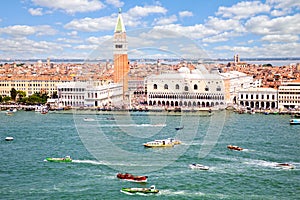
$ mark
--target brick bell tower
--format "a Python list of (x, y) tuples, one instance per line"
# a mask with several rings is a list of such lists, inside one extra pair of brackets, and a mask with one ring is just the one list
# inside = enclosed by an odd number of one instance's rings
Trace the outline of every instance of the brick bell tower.
[(125, 93), (127, 92), (128, 88), (128, 80), (129, 64), (127, 50), (128, 52), (128, 43), (126, 37), (126, 32), (121, 13), (121, 9), (119, 9), (119, 11), (117, 21), (114, 32), (113, 45), (114, 45), (113, 49), (114, 63), (114, 74), (113, 79), (114, 83), (119, 83), (123, 84), (123, 101), (125, 98)]

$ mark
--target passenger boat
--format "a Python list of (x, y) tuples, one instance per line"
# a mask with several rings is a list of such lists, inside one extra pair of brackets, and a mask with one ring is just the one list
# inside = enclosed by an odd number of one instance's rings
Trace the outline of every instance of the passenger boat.
[(154, 140), (156, 141), (151, 141), (143, 144), (145, 148), (146, 147), (150, 148), (163, 147), (173, 147), (174, 145), (175, 144), (169, 141), (171, 140)]
[(45, 160), (49, 162), (72, 162), (72, 160), (70, 156), (67, 156), (63, 158), (46, 158)]
[(192, 169), (209, 170), (209, 168), (210, 167), (199, 164), (193, 163), (195, 164), (191, 164), (188, 166)]
[(228, 145), (227, 148), (232, 150), (241, 151), (244, 149), (238, 146)]
[(299, 119), (293, 118), (295, 119), (290, 119), (290, 125), (300, 125), (300, 119)]
[(136, 176), (128, 173), (122, 174), (123, 173), (118, 173), (117, 176), (120, 180), (121, 179), (134, 182), (147, 182), (147, 180), (148, 176)]
[(276, 164), (276, 167), (279, 167), (285, 169), (294, 169), (294, 165), (287, 163), (280, 163)]
[(153, 184), (150, 188), (123, 188), (122, 187), (121, 192), (136, 193), (154, 194), (158, 193), (159, 192), (158, 188), (157, 190)]
[(167, 140), (175, 145), (181, 144), (181, 141), (179, 140), (177, 140), (173, 138), (167, 138), (169, 139), (165, 139)]

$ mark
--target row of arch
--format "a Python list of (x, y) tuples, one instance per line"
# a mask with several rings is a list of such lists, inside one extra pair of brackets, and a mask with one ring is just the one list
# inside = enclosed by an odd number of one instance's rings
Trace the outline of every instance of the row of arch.
[(266, 109), (270, 108), (275, 109), (277, 108), (277, 103), (275, 102), (267, 102), (251, 101), (240, 101), (240, 105), (242, 106), (249, 107), (257, 109)]
[(150, 94), (149, 97), (149, 99), (161, 98), (166, 99), (193, 99), (210, 100), (224, 100), (224, 95), (217, 95), (219, 94), (213, 95), (205, 95), (187, 94)]
[(198, 102), (194, 101), (154, 101), (150, 100), (148, 104), (150, 106), (168, 106), (175, 107), (179, 106), (179, 107), (183, 106), (188, 107), (211, 107), (220, 105), (224, 105), (224, 102), (215, 102), (201, 101), (203, 102), (197, 101)]

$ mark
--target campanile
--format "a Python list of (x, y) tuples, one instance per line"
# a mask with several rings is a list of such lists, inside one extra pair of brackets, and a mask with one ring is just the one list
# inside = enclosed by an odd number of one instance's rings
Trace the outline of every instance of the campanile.
[(113, 77), (114, 83), (119, 83), (123, 84), (123, 99), (128, 87), (128, 74), (129, 70), (128, 53), (127, 55), (128, 47), (128, 43), (126, 37), (126, 32), (121, 13), (121, 9), (119, 9), (119, 11), (117, 21), (114, 32), (113, 45), (114, 45), (113, 49), (114, 63), (114, 75)]

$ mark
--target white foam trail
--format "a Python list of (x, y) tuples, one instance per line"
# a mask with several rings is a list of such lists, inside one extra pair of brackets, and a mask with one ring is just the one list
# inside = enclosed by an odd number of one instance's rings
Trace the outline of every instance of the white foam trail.
[(108, 163), (102, 162), (101, 162), (93, 160), (72, 160), (73, 163), (83, 163), (88, 164), (101, 165), (105, 165)]

